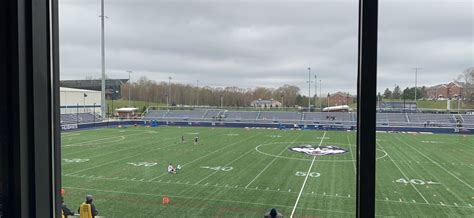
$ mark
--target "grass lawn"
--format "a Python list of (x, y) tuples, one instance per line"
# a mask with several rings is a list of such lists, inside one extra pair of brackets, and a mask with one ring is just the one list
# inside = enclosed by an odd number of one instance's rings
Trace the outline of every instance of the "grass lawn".
[[(338, 131), (309, 131), (254, 129), (179, 127), (160, 127), (154, 128), (130, 127), (123, 129), (114, 128), (67, 132), (62, 134), (62, 174), (65, 203), (75, 211), (87, 193), (94, 194), (96, 206), (102, 216), (111, 217), (260, 217), (275, 206), (286, 218), (294, 211), (296, 217), (355, 217), (355, 133)], [(474, 212), (474, 160), (472, 156), (474, 149), (474, 136), (388, 133), (378, 133), (376, 215), (383, 216), (414, 217), (441, 217), (472, 216)], [(312, 156), (291, 151), (287, 148), (307, 144), (315, 146), (336, 146), (347, 150), (344, 154), (320, 156)], [(182, 169), (176, 174), (169, 174), (165, 171), (169, 163), (182, 165)], [(191, 139), (199, 135), (199, 145), (193, 145)], [(166, 196), (171, 200), (164, 206), (161, 199)], [(185, 144), (180, 142), (182, 136), (186, 138)]]

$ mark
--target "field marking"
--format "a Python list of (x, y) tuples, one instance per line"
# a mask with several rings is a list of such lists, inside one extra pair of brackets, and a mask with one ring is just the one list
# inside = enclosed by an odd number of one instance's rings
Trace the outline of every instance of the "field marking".
[(461, 182), (472, 190), (473, 189), (474, 189), (473, 187), (464, 181), (462, 180), (451, 172), (438, 163), (434, 161), (426, 155), (402, 140), (401, 141), (398, 137), (394, 137), (403, 143), (417, 152), (427, 159), (432, 163), (436, 165), (448, 173), (459, 181)]
[[(277, 158), (277, 156), (275, 156), (270, 163), (268, 163), (254, 178), (244, 187), (247, 188), (268, 168), (272, 163), (273, 165), (273, 163)], [(292, 144), (299, 138), (304, 134), (301, 134), (299, 135), (293, 140)], [(278, 155), (278, 156), (282, 154), (282, 153), (288, 149), (288, 147), (284, 147), (284, 148)]]
[[(310, 166), (307, 172), (307, 174), (303, 183), (300, 191), (296, 200), (295, 204), (291, 213), (290, 218), (293, 218), (295, 212), (300, 198), (306, 183), (310, 173), (313, 167), (316, 157), (317, 156), (314, 156)], [(320, 147), (324, 139), (327, 132), (325, 130), (324, 133), (319, 144)]]
[[(113, 139), (117, 138), (117, 136), (113, 136), (111, 137), (103, 138), (91, 140), (86, 141), (82, 142), (75, 143), (63, 145), (60, 146), (63, 147), (77, 146), (77, 144), (88, 144), (88, 143), (100, 141), (109, 139)], [(129, 134), (127, 135), (121, 136), (121, 137), (137, 135), (145, 133), (144, 131), (140, 131), (140, 133)]]
[(70, 147), (87, 146), (93, 146), (97, 145), (113, 143), (121, 141), (124, 141), (126, 139), (125, 136), (121, 136), (119, 137), (113, 137), (102, 139), (99, 142), (103, 140), (108, 139), (115, 138), (115, 140), (112, 140), (99, 143), (95, 142), (83, 142), (70, 144), (66, 145), (62, 145), (62, 147)]
[[(388, 152), (386, 152), (388, 157), (397, 168), (407, 180), (408, 179), (411, 178), (407, 176), (401, 169), (398, 165), (398, 164), (395, 163), (390, 155), (388, 155)], [(422, 198), (428, 205), (430, 203), (427, 200), (416, 187), (413, 183), (410, 183), (410, 184)], [(376, 142), (376, 145), (377, 143), (379, 147), (380, 146), (383, 150), (383, 146), (380, 143)]]
[[(235, 203), (255, 205), (263, 206), (268, 207), (280, 207), (291, 208), (291, 206), (285, 205), (268, 204), (244, 201), (240, 201), (220, 199), (207, 198), (191, 197), (175, 195), (159, 194), (146, 193), (132, 192), (119, 191), (99, 189), (88, 188), (70, 187), (65, 187), (63, 188), (70, 189), (74, 189), (78, 190), (91, 191), (111, 193), (120, 194), (137, 195), (157, 197), (161, 197), (165, 196), (169, 197), (186, 199), (206, 201), (215, 201), (220, 202)], [(338, 211), (321, 209), (313, 208), (301, 208), (299, 209), (308, 210), (331, 212), (349, 214), (353, 215), (354, 213), (355, 212)]]
[[(350, 153), (352, 158), (355, 159), (356, 159), (358, 158), (353, 156), (353, 152), (351, 146), (352, 148), (349, 137), (347, 136), (349, 135), (346, 135), (347, 141), (348, 139)], [(352, 161), (354, 168), (354, 173), (356, 177), (357, 175), (356, 162), (354, 161)]]
[(79, 133), (61, 133), (61, 137), (62, 137), (77, 136), (82, 134)]
[[(152, 182), (145, 180), (132, 180), (125, 177), (121, 178), (117, 177), (112, 178), (102, 177), (98, 177), (86, 175), (64, 175), (67, 177), (84, 177), (92, 179), (101, 180), (112, 180), (128, 182), (135, 183), (155, 183), (173, 185), (177, 185), (192, 186), (201, 188), (205, 188), (209, 187), (209, 183), (203, 184), (198, 184), (198, 185), (186, 183), (174, 183), (162, 182), (161, 180), (157, 181), (152, 181)], [(236, 189), (244, 191), (263, 192), (277, 192), (283, 194), (297, 194), (297, 192), (282, 191), (279, 189), (274, 190), (270, 189), (269, 190), (265, 189), (246, 189), (237, 185), (233, 187), (231, 186), (225, 187), (227, 186), (213, 186), (213, 188)], [(321, 194), (315, 193), (315, 194), (307, 192), (302, 194), (308, 197), (314, 196), (334, 198), (348, 199), (352, 199), (356, 197), (337, 195), (339, 196), (327, 194), (328, 193)], [(385, 200), (381, 199), (376, 199), (376, 201), (391, 203), (415, 204), (419, 205), (432, 206), (443, 206), (438, 204), (429, 204), (417, 202), (413, 203), (413, 202), (406, 201), (400, 202), (396, 200), (390, 200), (389, 201), (387, 197)], [(461, 208), (474, 209), (472, 206), (462, 206), (446, 205), (443, 207), (450, 207)]]
[[(143, 140), (143, 138), (134, 138), (136, 139), (132, 139), (124, 141), (119, 143), (106, 146), (98, 146), (92, 147), (92, 146), (87, 149), (83, 149), (79, 151), (68, 153), (64, 153), (65, 156), (70, 156), (83, 153), (92, 153), (89, 151), (96, 149), (101, 149), (111, 147), (116, 147), (120, 145), (127, 144), (131, 142), (139, 140)], [(130, 148), (128, 147), (123, 148), (125, 149), (117, 150), (113, 152), (106, 153), (106, 154), (113, 153), (124, 150), (129, 150)], [(128, 136), (130, 136), (142, 134), (143, 133), (134, 133), (136, 134), (125, 135), (126, 140)], [(94, 156), (87, 156), (90, 157), (94, 157), (103, 156), (104, 154), (103, 152), (102, 154)]]
[[(292, 143), (290, 142), (272, 142), (270, 143), (259, 144), (259, 145), (255, 147), (255, 150), (259, 153), (263, 155), (281, 158), (294, 160), (311, 161), (313, 160), (310, 158), (295, 158), (291, 157), (281, 156), (276, 155), (263, 152), (258, 149), (262, 146), (274, 144), (281, 144)], [(323, 160), (319, 159), (315, 161), (318, 162), (354, 162), (357, 161), (353, 159), (347, 160)], [(378, 160), (387, 157), (387, 153), (384, 150), (377, 148), (376, 149), (384, 153), (384, 155), (380, 157), (377, 157), (376, 160)], [(332, 143), (330, 144), (342, 145), (346, 145), (351, 146), (351, 145), (343, 143)], [(297, 142), (303, 144), (307, 143), (309, 144), (313, 142)]]
[[(226, 167), (231, 164), (240, 159), (252, 151), (253, 150), (248, 150), (248, 151), (244, 153), (232, 161), (224, 165), (224, 167)], [(207, 176), (195, 183), (196, 185), (210, 177), (220, 171), (215, 171), (211, 173)]]
[[(221, 148), (210, 153), (200, 157), (190, 162), (186, 163), (182, 165), (183, 167), (187, 165), (195, 162), (206, 157), (226, 148), (241, 142), (248, 140), (252, 138), (254, 138), (258, 136), (258, 134), (255, 135), (247, 138), (245, 138), (243, 139), (230, 144)], [(169, 174), (166, 172), (157, 177), (153, 178), (149, 180), (150, 182), (163, 176)]]
[[(162, 149), (168, 147), (176, 145), (177, 144), (170, 144), (162, 147), (156, 148), (149, 150), (137, 153), (137, 154), (131, 156), (127, 156), (123, 158), (117, 159), (113, 159), (115, 160), (105, 162), (101, 164), (96, 165), (88, 168), (82, 169), (78, 171), (66, 174), (67, 175), (76, 174), (82, 172), (99, 167), (107, 165), (113, 163), (123, 160), (138, 156), (143, 154), (146, 153)], [(152, 141), (154, 142), (144, 144), (144, 145), (138, 147), (143, 147), (143, 146), (151, 144), (156, 142)], [(136, 149), (136, 147), (133, 148)]]

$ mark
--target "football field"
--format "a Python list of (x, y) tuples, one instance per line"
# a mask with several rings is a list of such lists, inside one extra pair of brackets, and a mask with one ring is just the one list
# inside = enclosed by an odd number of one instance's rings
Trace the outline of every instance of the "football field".
[[(66, 192), (63, 199), (70, 209), (76, 210), (86, 194), (92, 194), (100, 215), (107, 217), (261, 217), (273, 207), (288, 218), (293, 213), (295, 217), (353, 217), (355, 213), (355, 197), (356, 149), (354, 132), (332, 131), (312, 131), (230, 128), (166, 127), (149, 128), (141, 127), (130, 127), (125, 129), (109, 128), (68, 132), (62, 134), (62, 185)], [(381, 216), (420, 217), (474, 217), (474, 136), (406, 133), (377, 133), (377, 180), (376, 215)], [(291, 148), (308, 149), (308, 145), (342, 152), (337, 154), (319, 155), (314, 156), (301, 152), (292, 151)], [(171, 163), (182, 167), (177, 174), (167, 174), (167, 166)], [(192, 139), (199, 136), (199, 143), (194, 146)], [(169, 197), (169, 204), (163, 204), (163, 197)], [(185, 138), (186, 143), (181, 143), (181, 136)]]

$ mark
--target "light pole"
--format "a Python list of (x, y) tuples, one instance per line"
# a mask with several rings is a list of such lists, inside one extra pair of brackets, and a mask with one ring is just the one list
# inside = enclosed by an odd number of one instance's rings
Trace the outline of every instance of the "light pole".
[(101, 0), (101, 50), (101, 69), (102, 73), (101, 84), (101, 113), (102, 117), (105, 117), (107, 109), (106, 101), (105, 96), (105, 26), (104, 21), (105, 23), (104, 4), (104, 0)]
[(329, 102), (330, 97), (330, 93), (328, 93), (327, 98), (327, 105), (328, 109), (327, 111), (329, 114), (330, 101)]
[(168, 110), (171, 103), (171, 81), (172, 77), (168, 77), (169, 81), (168, 86), (168, 104), (167, 102), (168, 106)]
[(220, 107), (223, 108), (223, 95), (220, 95)]
[(309, 86), (308, 91), (308, 112), (312, 111), (311, 110), (310, 107), (311, 109), (311, 97), (310, 93), (311, 89), (311, 69), (312, 68), (308, 67), (308, 88)]
[(199, 80), (197, 80), (197, 83), (196, 88), (197, 86), (196, 95), (197, 95), (196, 100), (196, 105), (198, 108), (199, 104)]
[(317, 83), (318, 79), (317, 81), (317, 76), (315, 72), (315, 96), (314, 103), (316, 108), (317, 106), (317, 97), (318, 99), (317, 92)]
[(422, 70), (424, 68), (419, 67), (415, 67), (413, 68), (415, 71), (415, 105), (417, 102), (417, 78), (418, 70)]
[(281, 96), (281, 103), (282, 107), (286, 107), (284, 105), (284, 95), (282, 91)]
[[(319, 81), (320, 85), (319, 86), (319, 92), (321, 96), (322, 94), (322, 90), (321, 92), (322, 88), (321, 90), (322, 86), (321, 84), (322, 82), (321, 78)], [(319, 106), (321, 111), (322, 111), (322, 107), (321, 98), (319, 98)]]
[(133, 71), (128, 70), (130, 71), (125, 71), (128, 72), (129, 76), (129, 82), (128, 80), (129, 85), (128, 90), (128, 105), (129, 109), (131, 107), (130, 103), (131, 95), (131, 90), (132, 86), (131, 79), (131, 73), (132, 75)]
[(87, 94), (85, 93), (83, 93), (83, 112), (86, 113), (85, 109), (86, 107), (85, 100), (87, 96)]

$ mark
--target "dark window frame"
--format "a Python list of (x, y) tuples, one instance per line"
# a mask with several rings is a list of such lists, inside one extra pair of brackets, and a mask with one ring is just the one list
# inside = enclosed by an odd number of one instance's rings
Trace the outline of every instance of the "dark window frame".
[[(0, 94), (4, 107), (0, 109), (12, 116), (3, 116), (0, 120), (9, 128), (0, 128), (0, 146), (6, 150), (2, 157), (8, 157), (8, 164), (6, 174), (0, 174), (6, 184), (6, 204), (3, 209), (5, 217), (61, 217), (59, 191), (61, 184), (60, 158), (59, 91), (58, 0), (2, 0), (0, 4), (0, 70), (7, 73), (0, 74), (0, 85), (4, 85), (4, 92)], [(375, 111), (376, 91), (378, 0), (359, 0), (358, 94), (357, 153), (357, 188), (356, 217), (375, 217), (375, 133), (376, 115)]]

